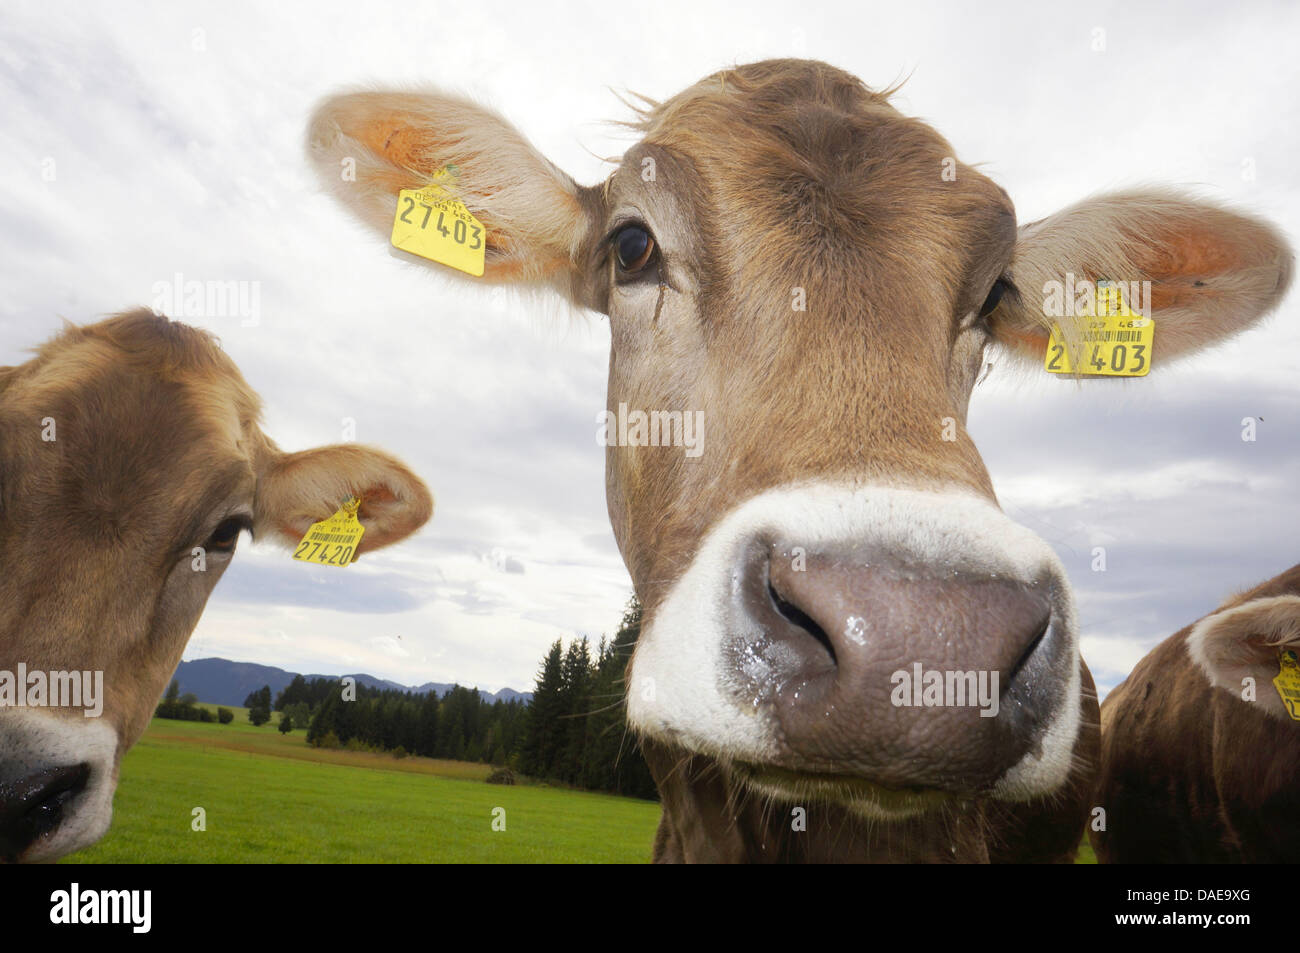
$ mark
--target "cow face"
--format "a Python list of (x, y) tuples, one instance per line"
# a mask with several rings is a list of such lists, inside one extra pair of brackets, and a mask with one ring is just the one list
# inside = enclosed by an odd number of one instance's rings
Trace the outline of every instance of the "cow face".
[[(608, 501), (611, 522), (646, 615), (627, 681), (629, 719), (642, 733), (678, 752), (704, 755), (767, 795), (838, 800), (871, 817), (900, 818), (952, 797), (1030, 798), (1055, 791), (1067, 774), (1079, 723), (1081, 670), (1069, 581), (1047, 544), (1000, 513), (983, 463), (964, 429), (966, 405), (986, 348), (996, 342), (1014, 358), (1042, 362), (1051, 321), (1042, 306), (1049, 282), (1077, 277), (1151, 282), (1162, 363), (1239, 330), (1276, 303), (1289, 278), (1289, 252), (1271, 227), (1205, 203), (1154, 190), (1094, 199), (1019, 229), (1007, 194), (969, 166), (928, 125), (903, 116), (854, 77), (820, 63), (782, 60), (726, 70), (645, 111), (635, 125), (643, 137), (603, 185), (579, 188), (499, 117), (465, 100), (436, 93), (356, 93), (328, 99), (312, 119), (309, 147), (321, 178), (350, 209), (387, 236), (401, 189), (420, 187), (451, 165), (459, 178), (443, 181), (485, 225), (485, 281), (549, 286), (610, 318)], [(939, 705), (925, 703), (921, 684), (899, 685), (899, 676), (943, 682)], [(989, 696), (989, 705), (959, 704), (947, 686)]]
[(426, 486), (400, 462), (380, 451), (348, 445), (284, 454), (258, 428), (259, 401), (231, 362), (205, 333), (142, 311), (62, 333), (26, 364), (0, 372), (0, 673), (91, 673), (87, 685), (102, 684), (102, 694), (75, 707), (48, 707), (29, 694), (27, 707), (0, 708), (0, 858), (47, 861), (94, 842), (107, 830), (120, 757), (142, 733), (213, 588), (233, 558), (241, 532), (290, 545), (352, 495), (363, 499), (359, 517), (366, 529), (360, 551), (391, 545), (423, 525), (433, 510)]

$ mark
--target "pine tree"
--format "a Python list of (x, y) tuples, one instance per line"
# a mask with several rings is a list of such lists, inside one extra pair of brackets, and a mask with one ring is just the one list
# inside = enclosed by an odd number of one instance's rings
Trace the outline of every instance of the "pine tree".
[(561, 720), (557, 741), (557, 759), (553, 769), (556, 777), (567, 783), (576, 784), (581, 782), (583, 755), (587, 739), (588, 716), (591, 710), (591, 664), (588, 640), (584, 637), (571, 642), (562, 662)]
[(585, 746), (580, 783), (583, 787), (599, 790), (617, 790), (617, 768), (624, 732), (623, 665), (615, 657), (613, 644), (602, 637), (598, 647), (591, 684), (590, 698), (591, 710), (587, 718), (587, 742)]
[(625, 609), (619, 629), (612, 641), (602, 647), (597, 659), (590, 692), (592, 712), (588, 719), (588, 740), (581, 783), (586, 787), (644, 798), (656, 798), (657, 790), (633, 733), (628, 730), (626, 722), (626, 671), (640, 633), (642, 612), (639, 601), (633, 595)]
[(269, 685), (249, 695), (245, 701), (249, 708), (249, 720), (255, 726), (259, 726), (270, 720), (271, 706), (271, 692)]
[(421, 702), (417, 729), (417, 742), (412, 748), (417, 754), (429, 757), (435, 757), (437, 753), (439, 701), (435, 692), (430, 691)]
[(337, 738), (338, 734), (336, 719), (338, 707), (342, 703), (336, 691), (324, 697), (311, 720), (307, 736), (307, 742), (312, 745), (318, 745), (327, 735), (333, 733)]
[(275, 697), (274, 710), (282, 711), (291, 704), (310, 701), (310, 689), (304, 677), (300, 674), (296, 674), (289, 685)]
[(630, 599), (612, 644), (609, 663), (613, 678), (611, 683), (618, 688), (619, 704), (617, 708), (617, 723), (613, 730), (620, 738), (613, 791), (621, 794), (648, 799), (658, 799), (657, 788), (634, 735), (626, 727), (626, 691), (642, 689), (637, 686), (627, 686), (626, 672), (641, 631), (643, 612), (639, 601), (634, 594)]
[(559, 720), (563, 712), (563, 648), (558, 638), (547, 654), (537, 678), (533, 698), (529, 707), (519, 759), (520, 769), (523, 773), (536, 777), (553, 777), (560, 728)]

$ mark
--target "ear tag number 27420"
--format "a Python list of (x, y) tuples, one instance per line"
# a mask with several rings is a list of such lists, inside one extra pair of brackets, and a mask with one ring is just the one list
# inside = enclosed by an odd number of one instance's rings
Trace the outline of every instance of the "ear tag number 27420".
[(310, 526), (295, 549), (292, 559), (324, 565), (346, 567), (356, 558), (356, 547), (365, 531), (356, 516), (361, 502), (359, 498), (352, 498), (347, 501), (331, 516)]

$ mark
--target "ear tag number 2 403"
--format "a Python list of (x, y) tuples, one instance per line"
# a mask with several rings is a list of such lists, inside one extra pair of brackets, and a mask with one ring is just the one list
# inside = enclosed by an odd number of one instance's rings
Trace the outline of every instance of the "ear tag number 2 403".
[(1119, 286), (1108, 282), (1098, 282), (1096, 293), (1096, 315), (1086, 319), (1087, 327), (1081, 331), (1075, 349), (1069, 346), (1057, 326), (1052, 327), (1044, 364), (1045, 370), (1057, 374), (1079, 374), (1090, 376), (1136, 377), (1146, 375), (1150, 368), (1154, 334), (1154, 319), (1129, 310)]

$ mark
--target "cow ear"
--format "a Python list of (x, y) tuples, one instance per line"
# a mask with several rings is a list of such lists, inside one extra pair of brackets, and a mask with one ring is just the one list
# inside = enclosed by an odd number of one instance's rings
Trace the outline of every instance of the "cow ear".
[(1290, 283), (1294, 255), (1282, 235), (1268, 222), (1170, 191), (1147, 190), (1112, 194), (1088, 199), (1047, 218), (1021, 227), (1008, 274), (1018, 294), (1004, 295), (988, 320), (994, 336), (1011, 355), (1042, 365), (1052, 324), (1062, 323), (1065, 336), (1073, 339), (1082, 327), (1060, 314), (1058, 289), (1103, 281), (1150, 283), (1150, 315), (1155, 321), (1152, 370), (1173, 359), (1205, 348), (1250, 327), (1279, 303)]
[(579, 188), (570, 177), (548, 162), (515, 127), (493, 112), (462, 98), (435, 92), (386, 92), (343, 93), (320, 102), (309, 123), (308, 155), (322, 183), (351, 212), (387, 238), (391, 235), (400, 190), (427, 186), (437, 172), (452, 166), (456, 176), (438, 183), (466, 205), (487, 230), (483, 280), (551, 286), (568, 296), (582, 245), (592, 227), (586, 199), (593, 190)]
[(1207, 617), (1194, 626), (1187, 639), (1187, 647), (1191, 656), (1216, 686), (1243, 700), (1246, 678), (1253, 679), (1257, 704), (1267, 713), (1285, 721), (1291, 720), (1272, 682), (1279, 673), (1278, 649), (1287, 648), (1300, 652), (1300, 596), (1288, 595), (1255, 599)]
[(254, 520), (255, 536), (268, 536), (285, 545), (298, 544), (311, 524), (330, 517), (348, 498), (361, 498), (358, 519), (366, 530), (356, 552), (360, 553), (393, 544), (419, 529), (432, 515), (434, 502), (430, 490), (407, 466), (383, 451), (358, 445), (335, 445), (294, 453), (273, 455), (258, 483)]

